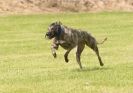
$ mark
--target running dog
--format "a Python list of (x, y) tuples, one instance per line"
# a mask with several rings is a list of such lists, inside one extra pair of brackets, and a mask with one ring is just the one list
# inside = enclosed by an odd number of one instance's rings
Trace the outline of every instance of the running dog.
[(59, 46), (60, 46), (64, 48), (66, 50), (67, 50), (65, 54), (64, 53), (65, 62), (66, 62), (70, 61), (68, 59), (68, 55), (71, 50), (77, 46), (76, 57), (77, 62), (79, 65), (82, 70), (82, 64), (81, 66), (80, 58), (81, 54), (84, 49), (85, 45), (86, 45), (92, 49), (96, 54), (98, 58), (100, 65), (102, 66), (104, 65), (99, 54), (99, 50), (98, 49), (97, 44), (101, 44), (105, 42), (104, 41), (108, 40), (107, 39), (106, 37), (101, 43), (98, 43), (94, 37), (90, 34), (85, 31), (83, 31), (76, 29), (70, 28), (66, 26), (62, 25), (62, 23), (60, 22), (55, 22), (51, 24), (50, 25), (48, 28), (48, 32), (44, 35), (49, 39), (53, 39), (53, 42), (51, 46), (52, 53), (55, 59), (57, 55), (56, 54), (56, 49), (57, 51)]

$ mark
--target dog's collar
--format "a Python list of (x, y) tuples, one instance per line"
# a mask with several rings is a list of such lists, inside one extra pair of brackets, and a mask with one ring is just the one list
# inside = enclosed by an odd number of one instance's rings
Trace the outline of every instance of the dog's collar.
[(57, 39), (59, 39), (62, 32), (63, 34), (64, 30), (64, 27), (61, 26), (58, 30), (57, 37)]

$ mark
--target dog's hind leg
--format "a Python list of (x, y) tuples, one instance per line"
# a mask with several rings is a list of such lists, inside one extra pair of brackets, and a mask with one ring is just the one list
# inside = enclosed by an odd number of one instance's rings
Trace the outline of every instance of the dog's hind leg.
[(91, 37), (91, 39), (90, 37), (87, 41), (86, 39), (86, 45), (92, 49), (96, 54), (98, 58), (100, 65), (103, 66), (104, 65), (99, 54), (99, 49), (98, 51), (97, 43), (95, 39)]
[(99, 60), (100, 66), (103, 66), (104, 65), (99, 54), (99, 51), (97, 46), (95, 46), (93, 50), (94, 50)]
[(68, 55), (72, 49), (68, 49), (70, 50), (67, 50), (65, 54), (64, 53), (65, 62), (68, 62), (69, 61), (68, 56)]
[(79, 65), (82, 70), (82, 67), (80, 59), (81, 54), (85, 46), (85, 44), (78, 44), (76, 55), (76, 59), (78, 64), (79, 64)]

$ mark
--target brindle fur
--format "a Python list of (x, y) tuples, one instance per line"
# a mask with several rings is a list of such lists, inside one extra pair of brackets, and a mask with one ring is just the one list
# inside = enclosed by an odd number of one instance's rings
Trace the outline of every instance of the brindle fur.
[[(67, 50), (65, 54), (64, 55), (65, 62), (68, 62), (69, 61), (68, 56), (69, 52), (74, 48), (77, 46), (76, 57), (77, 62), (82, 70), (82, 64), (81, 66), (80, 58), (81, 54), (84, 49), (85, 45), (86, 45), (92, 49), (96, 54), (98, 58), (100, 65), (102, 66), (104, 65), (99, 54), (99, 51), (97, 45), (98, 44), (95, 38), (85, 31), (77, 30), (78, 29), (69, 28), (63, 25), (59, 22), (54, 22), (56, 23), (52, 23), (49, 27), (49, 31), (46, 34), (46, 36), (50, 39), (54, 38), (53, 39), (53, 42), (51, 46), (52, 53), (55, 59), (56, 57), (56, 51), (60, 45), (62, 47), (66, 50)], [(105, 39), (102, 43), (106, 40), (107, 39)], [(60, 34), (59, 32), (60, 30)]]

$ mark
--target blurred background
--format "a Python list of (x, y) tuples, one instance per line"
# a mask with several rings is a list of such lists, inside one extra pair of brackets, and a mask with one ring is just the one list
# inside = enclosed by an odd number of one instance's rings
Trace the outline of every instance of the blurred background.
[(0, 0), (0, 12), (1, 14), (6, 13), (14, 13), (12, 14), (19, 13), (38, 13), (55, 12), (62, 12), (66, 11), (73, 12), (92, 12), (109, 11), (128, 11), (132, 12), (133, 10), (133, 0)]

